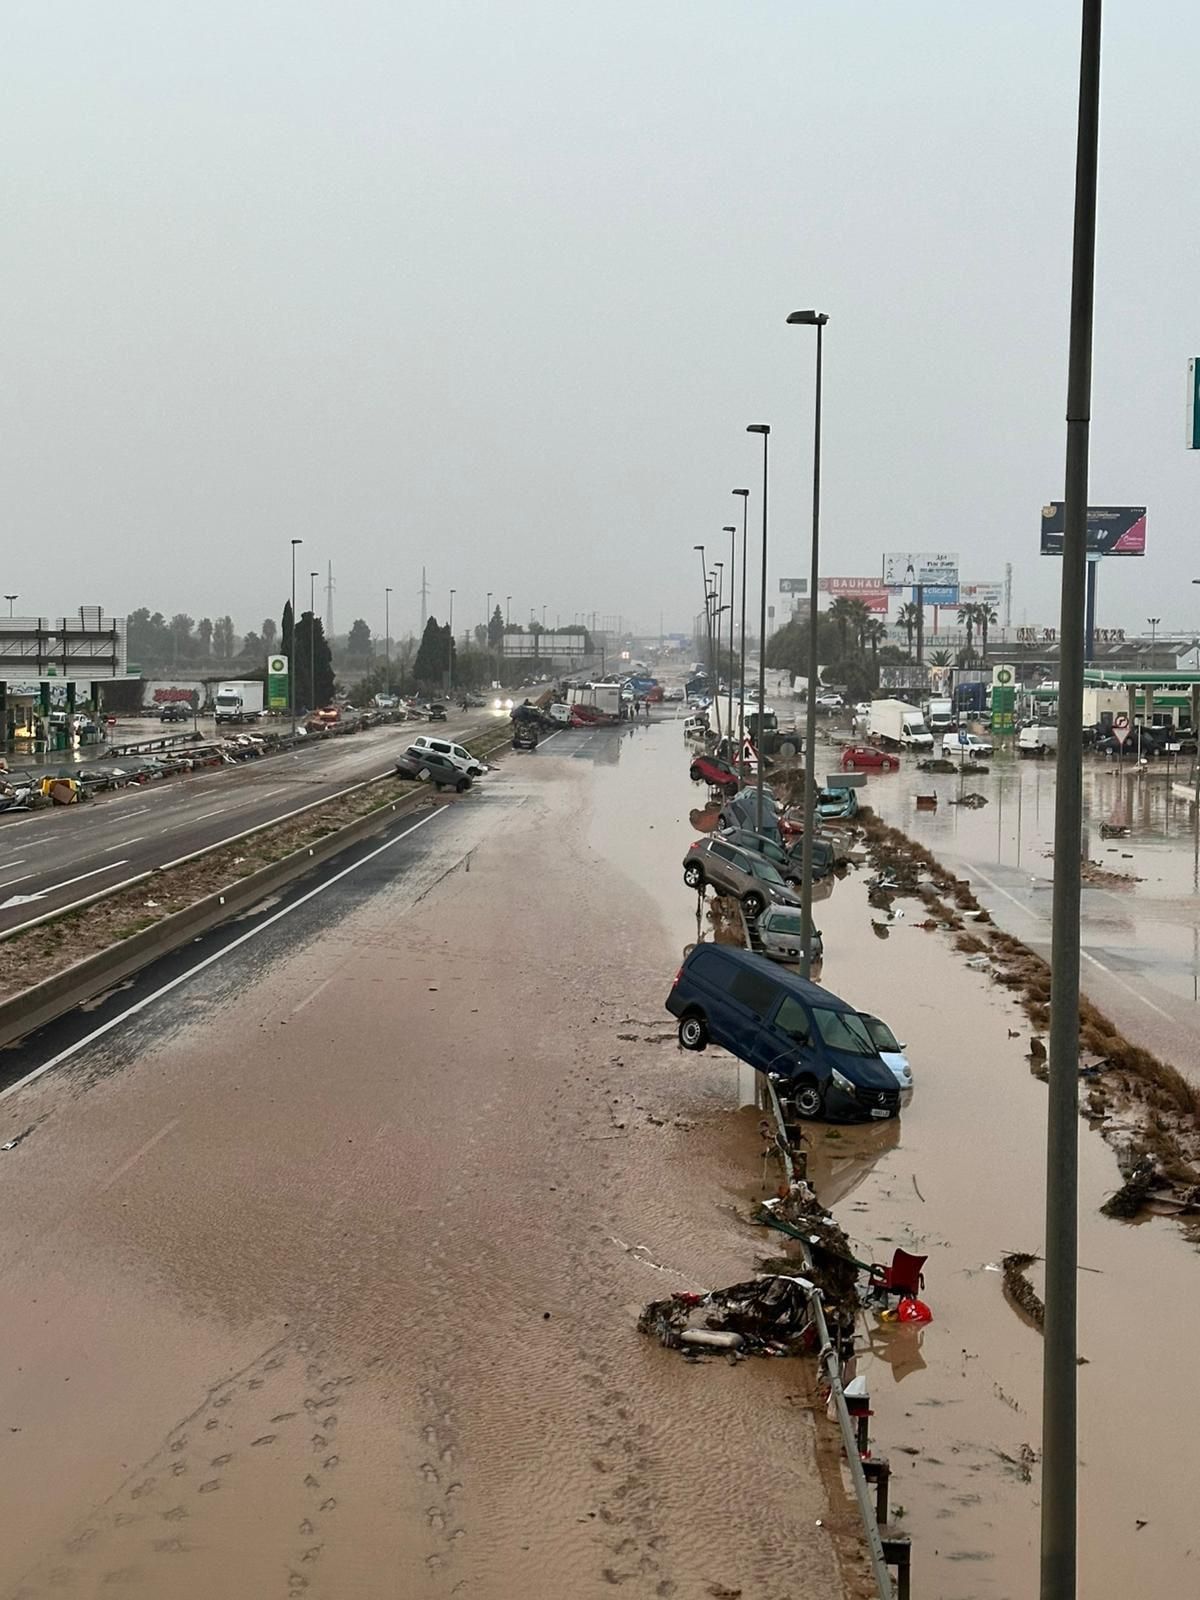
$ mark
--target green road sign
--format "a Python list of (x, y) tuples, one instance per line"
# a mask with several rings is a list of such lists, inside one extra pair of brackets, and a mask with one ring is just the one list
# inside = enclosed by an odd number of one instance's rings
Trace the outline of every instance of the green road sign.
[(290, 703), (289, 695), (288, 658), (282, 655), (270, 655), (267, 662), (268, 680), (268, 709), (274, 711), (288, 711)]
[(1188, 365), (1188, 398), (1187, 443), (1189, 449), (1200, 449), (1200, 358), (1190, 358)]

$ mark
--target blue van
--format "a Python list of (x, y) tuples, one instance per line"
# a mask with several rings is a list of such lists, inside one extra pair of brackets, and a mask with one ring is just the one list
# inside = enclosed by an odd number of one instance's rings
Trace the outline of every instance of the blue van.
[(755, 1068), (773, 1075), (781, 1097), (790, 1101), (799, 1117), (851, 1120), (887, 1119), (899, 1114), (900, 1100), (896, 1079), (879, 1055), (856, 1008), (820, 986), (784, 970), (765, 957), (738, 947), (702, 942), (689, 953), (666, 1000), (666, 1009), (679, 1019), (679, 1040), (684, 1049), (703, 1050), (711, 1041)]

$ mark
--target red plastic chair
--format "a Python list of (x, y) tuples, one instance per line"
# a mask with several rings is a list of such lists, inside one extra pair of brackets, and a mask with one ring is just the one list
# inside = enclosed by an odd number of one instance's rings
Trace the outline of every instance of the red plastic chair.
[(924, 1285), (923, 1268), (929, 1256), (915, 1256), (897, 1247), (890, 1266), (876, 1264), (869, 1267), (869, 1285), (872, 1298), (887, 1301), (890, 1295), (900, 1298), (916, 1298)]

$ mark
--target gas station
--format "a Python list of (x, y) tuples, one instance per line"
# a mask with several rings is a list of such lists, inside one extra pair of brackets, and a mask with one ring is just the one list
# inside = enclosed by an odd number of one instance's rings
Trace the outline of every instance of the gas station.
[[(101, 684), (129, 678), (125, 619), (106, 618), (100, 607), (80, 607), (75, 615), (55, 618), (0, 618), (0, 722), (6, 750), (25, 740), (43, 744), (46, 749), (64, 748), (77, 741), (74, 719), (79, 710), (99, 711)], [(52, 712), (63, 711), (62, 726), (52, 724)]]

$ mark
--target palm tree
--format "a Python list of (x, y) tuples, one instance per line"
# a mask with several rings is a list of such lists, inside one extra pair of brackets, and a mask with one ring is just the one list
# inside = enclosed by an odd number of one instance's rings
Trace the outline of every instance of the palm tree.
[(871, 618), (871, 614), (866, 604), (860, 599), (850, 598), (847, 607), (850, 624), (854, 629), (860, 653), (866, 649), (866, 627)]
[(951, 656), (949, 651), (945, 649), (941, 649), (931, 652), (929, 658), (929, 662), (930, 666), (942, 668), (947, 667), (951, 665)]
[(969, 603), (958, 606), (957, 619), (960, 625), (965, 626), (966, 632), (966, 650), (969, 655), (973, 655), (973, 632), (977, 618), (977, 606)]
[(911, 656), (913, 647), (913, 637), (919, 622), (919, 611), (915, 603), (909, 602), (901, 606), (898, 616), (899, 625), (905, 630), (909, 655)]
[(837, 624), (840, 640), (840, 655), (844, 658), (847, 653), (847, 641), (848, 629), (853, 617), (851, 607), (853, 603), (846, 596), (839, 596), (834, 599), (829, 608), (829, 617)]
[(998, 616), (994, 607), (985, 602), (975, 606), (976, 620), (981, 632), (981, 655), (982, 663), (986, 666), (988, 641), (988, 628), (998, 622)]
[(879, 616), (868, 615), (862, 630), (862, 635), (865, 645), (870, 646), (872, 657), (872, 665), (877, 677), (878, 669), (878, 647), (887, 641), (888, 632), (886, 623)]

